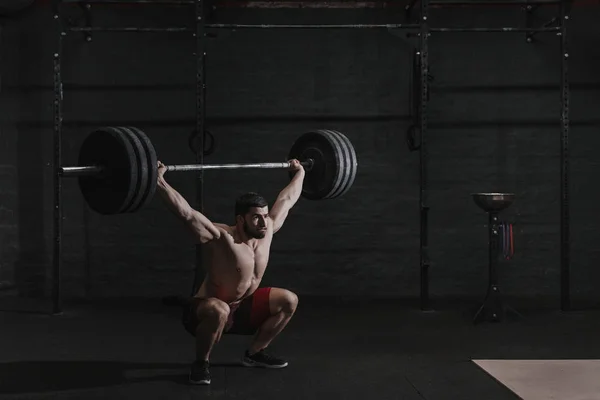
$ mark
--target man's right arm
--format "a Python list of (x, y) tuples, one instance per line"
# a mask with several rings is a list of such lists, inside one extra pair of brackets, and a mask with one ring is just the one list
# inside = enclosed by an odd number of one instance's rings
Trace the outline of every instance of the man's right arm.
[(167, 183), (163, 176), (158, 177), (157, 191), (163, 199), (170, 210), (187, 225), (200, 240), (203, 243), (219, 238), (221, 234), (220, 230), (207, 218), (201, 213), (193, 209), (187, 201), (172, 187)]

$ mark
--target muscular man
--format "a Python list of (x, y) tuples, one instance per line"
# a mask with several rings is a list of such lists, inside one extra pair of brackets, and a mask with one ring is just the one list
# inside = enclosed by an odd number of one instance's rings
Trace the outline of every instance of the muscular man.
[(237, 199), (235, 205), (235, 225), (213, 223), (205, 216), (192, 208), (186, 200), (165, 181), (165, 166), (159, 161), (158, 192), (175, 215), (181, 219), (190, 230), (195, 240), (203, 244), (207, 257), (205, 268), (206, 276), (201, 286), (192, 298), (183, 318), (185, 329), (196, 338), (196, 360), (190, 370), (190, 382), (196, 384), (210, 384), (209, 359), (212, 348), (221, 338), (223, 333), (233, 333), (255, 335), (242, 360), (243, 365), (273, 368), (282, 368), (288, 365), (286, 361), (267, 354), (265, 350), (276, 336), (283, 330), (293, 316), (298, 303), (298, 297), (291, 291), (279, 288), (259, 287), (267, 266), (273, 234), (281, 228), (291, 208), (295, 205), (301, 194), (305, 171), (298, 160), (291, 160), (291, 169), (296, 172), (289, 184), (279, 194), (270, 211), (266, 200), (255, 193), (246, 193)]

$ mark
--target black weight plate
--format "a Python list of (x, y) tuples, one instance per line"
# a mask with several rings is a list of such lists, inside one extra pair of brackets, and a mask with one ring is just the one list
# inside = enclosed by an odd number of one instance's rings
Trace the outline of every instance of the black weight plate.
[[(314, 159), (314, 166), (306, 173), (304, 181), (302, 194), (306, 199), (314, 200), (325, 199), (340, 183), (340, 175), (339, 171), (341, 162), (340, 155), (335, 143), (331, 141), (330, 135), (326, 134), (322, 131), (317, 130), (306, 133), (300, 136), (295, 142), (289, 152), (288, 159), (297, 159), (302, 162), (308, 159)], [(289, 175), (291, 180), (294, 174), (292, 170)]]
[(133, 131), (126, 127), (119, 127), (118, 129), (129, 138), (136, 154), (138, 170), (138, 180), (134, 196), (130, 204), (124, 212), (135, 212), (143, 200), (147, 189), (149, 177), (148, 165), (146, 151), (145, 147), (137, 135)]
[(338, 131), (328, 130), (329, 133), (336, 137), (337, 137), (339, 145), (343, 154), (344, 161), (344, 168), (340, 171), (342, 175), (342, 183), (338, 189), (327, 198), (334, 198), (339, 197), (347, 193), (355, 181), (358, 165), (355, 149), (350, 141), (345, 135)]
[(344, 184), (345, 172), (347, 168), (347, 164), (349, 161), (346, 156), (345, 147), (341, 141), (336, 134), (331, 131), (327, 130), (320, 130), (319, 133), (326, 137), (331, 143), (336, 154), (336, 157), (339, 161), (338, 166), (336, 172), (337, 176), (335, 182), (330, 191), (326, 196), (327, 199), (336, 198), (335, 193), (339, 192)]
[(135, 194), (138, 178), (137, 159), (132, 145), (126, 135), (113, 128), (108, 127), (96, 130), (86, 137), (80, 148), (78, 162), (81, 166), (96, 165), (103, 166), (106, 172), (99, 176), (83, 176), (78, 179), (79, 186), (84, 199), (90, 208), (100, 214), (109, 215), (121, 213), (127, 208)]
[(152, 143), (145, 133), (139, 129), (134, 127), (128, 127), (140, 140), (145, 149), (148, 168), (148, 184), (141, 202), (137, 208), (130, 212), (134, 212), (141, 208), (145, 207), (153, 197), (156, 191), (158, 175), (158, 167), (157, 165), (158, 161), (155, 149)]

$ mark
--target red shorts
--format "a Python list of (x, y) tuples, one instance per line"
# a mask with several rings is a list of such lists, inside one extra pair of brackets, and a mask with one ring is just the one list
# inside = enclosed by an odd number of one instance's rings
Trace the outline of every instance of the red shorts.
[[(251, 295), (235, 306), (231, 306), (231, 311), (223, 333), (249, 335), (254, 334), (260, 327), (271, 315), (270, 311), (269, 296), (271, 288), (268, 287), (258, 289)], [(190, 306), (185, 309), (182, 322), (186, 330), (195, 337), (196, 326), (201, 322), (196, 315), (196, 309), (198, 305), (204, 299), (192, 298)]]

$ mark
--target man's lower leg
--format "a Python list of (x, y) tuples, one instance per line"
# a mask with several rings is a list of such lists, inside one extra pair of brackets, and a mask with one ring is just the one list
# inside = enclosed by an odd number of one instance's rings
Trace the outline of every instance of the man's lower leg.
[(196, 361), (199, 363), (208, 362), (212, 349), (216, 343), (220, 341), (223, 329), (225, 325), (225, 321), (221, 321), (220, 317), (217, 321), (205, 321), (196, 328)]
[(192, 364), (190, 372), (189, 381), (194, 384), (207, 385), (211, 383), (211, 378), (209, 370), (209, 359), (213, 346), (220, 340), (226, 321), (226, 317), (217, 316), (219, 317), (206, 319), (196, 328), (196, 362)]
[(293, 316), (294, 310), (290, 312), (286, 312), (282, 310), (278, 314), (273, 315), (264, 322), (257, 332), (251, 345), (248, 350), (249, 354), (253, 354), (269, 346), (269, 345), (273, 340), (285, 327)]

